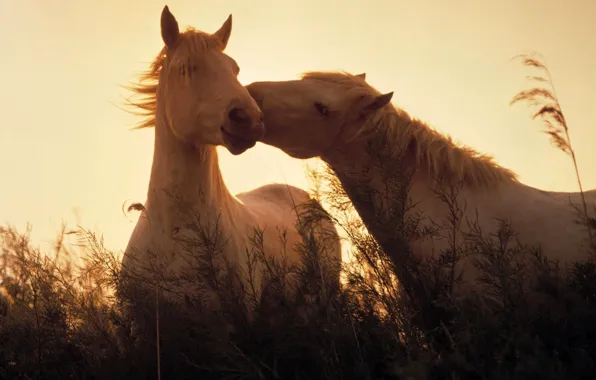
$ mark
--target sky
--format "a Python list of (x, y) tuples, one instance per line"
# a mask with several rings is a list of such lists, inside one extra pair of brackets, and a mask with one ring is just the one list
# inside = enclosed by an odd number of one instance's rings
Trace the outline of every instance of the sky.
[[(315, 0), (170, 0), (167, 4), (182, 28), (188, 25), (207, 32), (214, 32), (233, 13), (233, 31), (226, 52), (241, 65), (240, 82), (295, 79), (300, 73), (313, 70), (342, 70), (367, 74), (367, 82), (384, 92), (394, 91), (393, 103), (458, 141), (495, 157), (500, 164), (516, 171), (524, 183), (544, 190), (578, 191), (570, 158), (552, 147), (539, 122), (531, 120), (531, 110), (524, 105), (508, 106), (514, 94), (530, 85), (524, 77), (533, 73), (511, 58), (521, 53), (538, 52), (545, 57), (568, 123), (585, 189), (596, 188), (595, 147), (596, 50), (592, 39), (596, 34), (596, 2), (588, 0), (511, 0), (501, 1), (455, 0), (448, 1)], [(0, 0), (0, 134), (0, 224), (12, 224), (22, 230), (30, 222), (34, 241), (42, 247), (51, 244), (63, 221), (73, 228), (77, 223), (102, 235), (108, 248), (123, 251), (139, 214), (122, 214), (122, 203), (145, 201), (153, 151), (153, 129), (131, 130), (137, 119), (120, 108), (127, 93), (120, 86), (134, 81), (163, 46), (158, 25), (164, 0), (112, 0), (92, 1)], [(306, 187), (305, 164), (316, 162), (294, 160), (278, 150), (258, 143), (256, 147), (237, 157), (220, 148), (220, 164), (226, 183), (233, 194), (274, 182)]]

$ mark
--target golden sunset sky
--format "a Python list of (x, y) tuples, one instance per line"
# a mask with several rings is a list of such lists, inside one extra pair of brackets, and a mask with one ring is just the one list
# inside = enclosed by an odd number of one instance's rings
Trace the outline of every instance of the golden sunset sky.
[[(528, 85), (524, 78), (532, 73), (510, 58), (521, 53), (535, 51), (543, 54), (554, 78), (556, 89), (570, 126), (585, 188), (596, 188), (596, 106), (596, 51), (593, 39), (596, 34), (596, 2), (588, 0), (509, 0), (505, 1), (451, 0), (382, 1), (336, 0), (169, 0), (167, 4), (182, 28), (188, 25), (213, 33), (233, 13), (233, 31), (227, 51), (241, 66), (240, 80), (244, 85), (256, 80), (288, 80), (308, 70), (346, 70), (354, 73), (367, 72), (367, 81), (382, 91), (394, 91), (394, 103), (460, 142), (495, 156), (499, 163), (520, 173), (522, 182), (545, 190), (578, 191), (570, 159), (553, 148), (541, 130), (542, 124), (530, 120), (530, 109), (523, 105), (508, 106), (511, 96)], [(103, 234), (107, 247), (123, 251), (139, 215), (122, 215), (123, 201), (145, 201), (153, 150), (153, 130), (131, 131), (135, 118), (118, 108), (126, 92), (118, 86), (132, 82), (163, 47), (158, 23), (164, 0), (104, 0), (100, 1), (46, 0), (0, 0), (0, 77), (0, 224), (11, 223), (22, 229), (27, 221), (33, 224), (33, 238), (43, 246), (53, 240), (62, 220), (73, 226), (77, 223)], [(220, 162), (227, 185), (235, 193), (277, 181), (305, 187), (304, 161), (293, 160), (276, 149), (259, 144), (244, 154), (235, 157), (220, 148)]]

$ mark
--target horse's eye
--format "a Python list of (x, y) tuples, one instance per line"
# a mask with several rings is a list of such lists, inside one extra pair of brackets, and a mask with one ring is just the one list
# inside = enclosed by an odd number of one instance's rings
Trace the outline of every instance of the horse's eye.
[(315, 102), (314, 105), (318, 112), (324, 116), (327, 116), (329, 111), (328, 112), (328, 108), (326, 106), (319, 102)]

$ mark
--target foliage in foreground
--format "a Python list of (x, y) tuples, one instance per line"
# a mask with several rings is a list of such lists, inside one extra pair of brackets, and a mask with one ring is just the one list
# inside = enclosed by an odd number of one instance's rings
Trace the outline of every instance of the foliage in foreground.
[[(324, 275), (320, 242), (307, 234), (302, 245), (303, 265), (298, 268), (264, 260), (257, 230), (251, 255), (262, 264), (272, 286), (263, 301), (254, 300), (257, 308), (253, 324), (243, 317), (246, 306), (230, 284), (235, 274), (226, 267), (217, 267), (217, 231), (197, 233), (196, 241), (184, 241), (181, 249), (193, 264), (189, 273), (173, 281), (132, 279), (121, 274), (120, 257), (106, 250), (91, 231), (62, 232), (54, 252), (41, 252), (29, 244), (28, 235), (9, 227), (0, 229), (0, 379), (177, 379), (196, 378), (233, 379), (529, 379), (591, 379), (596, 368), (596, 264), (591, 259), (565, 270), (541, 257), (539, 250), (514, 243), (512, 227), (506, 221), (491, 235), (471, 224), (466, 245), (454, 246), (432, 261), (398, 267), (363, 228), (358, 218), (354, 219), (336, 178), (331, 175), (331, 203), (337, 223), (353, 245), (353, 262), (344, 266), (345, 285), (339, 290)], [(483, 272), (482, 282), (474, 294), (461, 295), (453, 292), (455, 261), (474, 253)], [(182, 297), (183, 302), (167, 303), (161, 298), (165, 290), (175, 293), (180, 284), (194, 285), (198, 295)], [(401, 214), (399, 239), (411, 240), (422, 233), (406, 226), (415, 224), (415, 217)], [(206, 288), (215, 293), (223, 310), (209, 314), (202, 308)], [(411, 281), (398, 284), (394, 276), (405, 268), (410, 279), (423, 279), (422, 293), (410, 287)], [(460, 229), (458, 205), (449, 202), (454, 198), (445, 193), (442, 198), (448, 203), (454, 217), (444, 225)], [(76, 253), (60, 242), (68, 233), (77, 235), (81, 243)], [(289, 271), (299, 279), (295, 293), (281, 290)], [(69, 258), (76, 254), (86, 258), (80, 268), (70, 263)], [(308, 210), (306, 218), (317, 218), (319, 210)]]
[[(86, 232), (88, 260), (80, 271), (43, 256), (28, 244), (26, 234), (19, 234), (13, 229), (3, 229), (0, 234), (3, 245), (3, 294), (0, 302), (0, 378), (7, 379), (136, 379), (157, 378), (156, 315), (159, 314), (160, 370), (162, 378), (236, 378), (257, 379), (488, 378), (492, 379), (525, 378), (579, 379), (592, 377), (596, 358), (596, 266), (591, 262), (582, 263), (566, 273), (529, 251), (524, 265), (520, 265), (519, 248), (504, 244), (512, 235), (505, 224), (498, 235), (477, 244), (485, 270), (484, 283), (475, 295), (457, 297), (447, 292), (437, 292), (430, 311), (417, 309), (399, 290), (392, 272), (392, 265), (371, 238), (363, 234), (356, 243), (355, 262), (346, 268), (347, 284), (342, 291), (331, 290), (313, 268), (316, 255), (307, 256), (306, 250), (317, 250), (315, 245), (305, 246), (305, 266), (299, 271), (301, 291), (294, 297), (280, 291), (269, 294), (269, 302), (260, 304), (254, 324), (239, 317), (243, 309), (239, 302), (225, 302), (221, 314), (200, 313), (199, 300), (189, 300), (183, 306), (161, 302), (157, 310), (155, 292), (123, 289), (116, 258), (104, 249), (91, 233)], [(433, 313), (435, 325), (419, 324), (420, 313)], [(225, 286), (219, 288), (220, 299), (234, 299)], [(436, 274), (443, 262), (434, 262)], [(227, 276), (220, 273), (218, 281), (225, 281)]]

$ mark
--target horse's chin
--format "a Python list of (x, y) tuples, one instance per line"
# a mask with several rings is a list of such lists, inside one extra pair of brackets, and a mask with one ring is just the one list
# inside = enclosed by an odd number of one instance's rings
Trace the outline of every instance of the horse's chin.
[(300, 159), (308, 159), (316, 157), (318, 157), (318, 155), (313, 152), (302, 150), (286, 149), (282, 149), (285, 153), (293, 158)]
[(235, 155), (239, 155), (243, 153), (256, 145), (256, 140), (235, 134), (228, 131), (225, 128), (221, 127), (222, 138), (223, 140), (223, 144), (228, 150), (231, 154)]
[(256, 142), (252, 141), (253, 142), (248, 142), (244, 141), (240, 142), (229, 142), (224, 141), (224, 145), (232, 155), (239, 155), (243, 153), (249, 149), (255, 146)]

